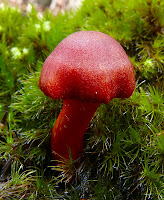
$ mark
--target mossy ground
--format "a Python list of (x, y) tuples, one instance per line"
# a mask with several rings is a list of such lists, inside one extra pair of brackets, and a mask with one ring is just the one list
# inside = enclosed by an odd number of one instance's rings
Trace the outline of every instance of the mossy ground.
[[(0, 199), (78, 199), (82, 198), (95, 200), (106, 199), (132, 199), (136, 200), (145, 199), (164, 199), (164, 74), (164, 0), (133, 0), (129, 1), (121, 0), (97, 0), (93, 1), (85, 0), (82, 7), (74, 13), (70, 12), (63, 15), (54, 16), (47, 11), (41, 17), (32, 6), (30, 12), (23, 13), (19, 10), (0, 4), (0, 132), (0, 167), (1, 171), (0, 184)], [(77, 170), (71, 160), (67, 169), (62, 168), (58, 169), (54, 168), (51, 155), (50, 144), (51, 131), (62, 106), (62, 102), (53, 100), (45, 96), (39, 89), (38, 81), (43, 62), (59, 42), (68, 35), (78, 30), (92, 30), (99, 31), (109, 34), (121, 44), (129, 56), (134, 66), (136, 79), (136, 87), (132, 96), (127, 99), (114, 99), (107, 105), (102, 104), (95, 114), (85, 135), (84, 142), (85, 149), (81, 159), (81, 166)]]

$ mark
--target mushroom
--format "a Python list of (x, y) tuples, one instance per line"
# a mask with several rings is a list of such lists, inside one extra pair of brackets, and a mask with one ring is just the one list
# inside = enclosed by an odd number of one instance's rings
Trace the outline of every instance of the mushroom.
[(131, 96), (135, 87), (135, 81), (134, 70), (132, 64), (124, 50), (118, 42), (108, 35), (97, 31), (80, 31), (72, 34), (67, 37), (62, 41), (58, 45), (45, 61), (41, 73), (39, 83), (40, 88), (45, 94), (53, 99), (63, 99), (63, 106), (54, 126), (51, 139), (51, 147), (54, 160), (70, 159), (70, 153), (75, 161), (81, 154), (83, 150), (83, 137), (88, 126), (95, 112), (101, 103), (107, 103), (114, 98), (127, 98)]

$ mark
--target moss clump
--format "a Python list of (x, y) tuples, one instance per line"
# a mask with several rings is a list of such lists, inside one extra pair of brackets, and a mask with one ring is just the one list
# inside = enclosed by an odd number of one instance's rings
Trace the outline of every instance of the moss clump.
[[(164, 1), (155, 0), (137, 1), (133, 0), (128, 2), (124, 0), (97, 0), (93, 1), (85, 0), (81, 8), (74, 13), (67, 13), (63, 15), (54, 16), (47, 11), (41, 18), (32, 6), (31, 11), (23, 13), (17, 9), (1, 4), (0, 9), (0, 126), (0, 166), (1, 170), (0, 185), (0, 198), (13, 199), (21, 198), (26, 199), (78, 199), (82, 198), (91, 199), (164, 199), (164, 193), (164, 116), (164, 78), (163, 74), (164, 68)], [(60, 41), (68, 35), (78, 30), (92, 30), (104, 32), (115, 38), (123, 47), (129, 56), (135, 68), (136, 82), (136, 88), (132, 96), (127, 100), (114, 99), (107, 105), (101, 105), (92, 120), (84, 138), (85, 149), (81, 159), (81, 166), (76, 169), (71, 161), (67, 169), (63, 168), (58, 169), (54, 168), (50, 152), (50, 138), (53, 125), (61, 109), (62, 102), (53, 100), (45, 96), (39, 89), (38, 82), (41, 68), (45, 59)], [(66, 183), (71, 178), (72, 182)], [(75, 178), (71, 177), (74, 172)]]

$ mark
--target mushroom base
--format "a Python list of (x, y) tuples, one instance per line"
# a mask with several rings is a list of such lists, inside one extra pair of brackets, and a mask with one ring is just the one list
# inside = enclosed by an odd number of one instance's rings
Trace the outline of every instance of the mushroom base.
[(90, 103), (82, 102), (74, 100), (64, 100), (63, 103), (63, 107), (56, 121), (55, 125), (53, 129), (51, 141), (51, 146), (53, 157), (58, 164), (59, 160), (61, 163), (63, 159), (70, 159), (70, 157), (72, 157), (74, 161), (75, 160), (80, 156), (83, 150), (83, 137), (87, 128), (89, 124), (89, 123), (100, 104), (98, 103)]

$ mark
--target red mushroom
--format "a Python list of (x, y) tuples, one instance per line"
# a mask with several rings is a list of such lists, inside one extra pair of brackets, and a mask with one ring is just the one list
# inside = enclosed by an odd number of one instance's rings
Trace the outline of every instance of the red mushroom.
[(75, 161), (80, 156), (83, 150), (83, 136), (93, 115), (101, 103), (107, 104), (112, 98), (128, 98), (133, 93), (135, 86), (135, 78), (132, 64), (125, 52), (118, 42), (108, 35), (100, 32), (92, 31), (80, 31), (70, 35), (58, 44), (58, 45), (45, 61), (41, 73), (39, 82), (40, 88), (45, 94), (53, 99), (63, 99), (63, 107), (59, 115), (52, 132), (51, 145), (53, 156), (55, 160), (61, 160), (61, 157), (69, 159), (69, 150), (71, 151), (72, 157)]

